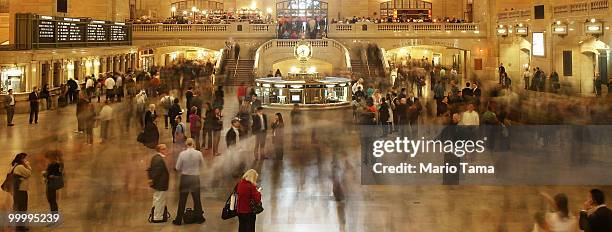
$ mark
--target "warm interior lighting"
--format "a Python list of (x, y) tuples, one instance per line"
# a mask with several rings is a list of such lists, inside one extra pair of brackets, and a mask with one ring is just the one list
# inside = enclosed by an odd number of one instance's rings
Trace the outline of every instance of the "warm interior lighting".
[(554, 30), (556, 32), (565, 32), (565, 28), (563, 27), (555, 27)]
[(599, 31), (600, 29), (600, 27), (598, 26), (589, 26), (588, 25), (587, 30), (592, 31)]
[(308, 68), (307, 72), (310, 73), (316, 73), (316, 67), (312, 66), (313, 67)]
[(171, 7), (171, 12), (174, 12), (172, 13), (176, 12), (176, 7), (174, 6)]
[(591, 18), (590, 22), (593, 23), (597, 22), (596, 21), (596, 19), (595, 18)]

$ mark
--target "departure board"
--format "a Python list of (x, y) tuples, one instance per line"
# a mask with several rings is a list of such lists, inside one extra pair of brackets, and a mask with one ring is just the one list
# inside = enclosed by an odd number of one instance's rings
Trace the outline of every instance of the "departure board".
[(117, 24), (116, 25), (112, 25), (110, 26), (111, 36), (110, 34), (111, 41), (128, 41), (128, 29), (125, 25), (121, 25)]
[(40, 20), (38, 26), (38, 37), (41, 42), (50, 43), (54, 42), (55, 40), (55, 24), (53, 21), (47, 20)]
[(102, 42), (107, 41), (107, 29), (106, 29), (104, 24), (92, 23), (91, 23), (87, 25), (87, 40), (89, 41), (98, 42)]
[(34, 48), (67, 47), (92, 46), (104, 46), (127, 45), (131, 44), (131, 24), (98, 20), (94, 20), (87, 18), (73, 18), (61, 17), (43, 16), (32, 14), (20, 14), (20, 18), (29, 15), (32, 17), (27, 20), (32, 20), (37, 31), (31, 35), (33, 36), (32, 43)]

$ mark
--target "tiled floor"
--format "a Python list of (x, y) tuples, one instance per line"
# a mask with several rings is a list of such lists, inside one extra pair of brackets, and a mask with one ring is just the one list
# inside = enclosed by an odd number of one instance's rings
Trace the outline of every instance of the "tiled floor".
[[(351, 113), (348, 109), (323, 112), (319, 111), (306, 112), (309, 118), (308, 129), (303, 130), (303, 139), (295, 149), (286, 141), (285, 159), (281, 161), (267, 160), (249, 165), (260, 171), (265, 210), (257, 219), (257, 230), (275, 232), (323, 232), (344, 231), (351, 232), (370, 231), (375, 232), (408, 231), (459, 232), (467, 231), (498, 232), (531, 231), (534, 213), (547, 208), (537, 191), (543, 190), (551, 193), (564, 192), (570, 197), (570, 209), (576, 214), (591, 186), (453, 186), (425, 185), (389, 186), (360, 184), (359, 139), (349, 124)], [(208, 221), (200, 225), (149, 224), (147, 220), (152, 201), (152, 190), (148, 188), (145, 173), (152, 151), (139, 144), (136, 139), (139, 129), (135, 127), (126, 130), (123, 121), (113, 121), (112, 139), (102, 145), (97, 142), (92, 146), (86, 145), (84, 135), (72, 132), (77, 128), (74, 105), (58, 110), (43, 112), (38, 125), (27, 125), (26, 115), (17, 115), (15, 128), (0, 127), (0, 160), (2, 176), (9, 167), (10, 161), (17, 152), (28, 152), (35, 174), (30, 183), (30, 212), (43, 212), (48, 209), (40, 173), (45, 167), (43, 152), (49, 149), (61, 149), (65, 154), (66, 187), (60, 191), (60, 208), (66, 222), (58, 228), (33, 227), (31, 231), (237, 231), (237, 220), (220, 220), (220, 214), (225, 200), (236, 180), (231, 174), (241, 156), (250, 163), (250, 152), (227, 154), (223, 148), (223, 156), (213, 157), (206, 152), (206, 167), (201, 174), (204, 210)], [(168, 208), (174, 216), (178, 199), (176, 173), (172, 171)], [(225, 129), (237, 108), (234, 97), (226, 97)], [(0, 211), (8, 211), (11, 206), (10, 194), (0, 193)], [(172, 144), (168, 130), (161, 129), (162, 142)], [(124, 105), (114, 103), (115, 113), (122, 114)], [(251, 139), (245, 142), (245, 151), (250, 150)], [(608, 194), (612, 194), (612, 187), (603, 187)], [(283, 112), (285, 119), (289, 120), (289, 112)], [(230, 89), (226, 96), (236, 96)], [(159, 127), (163, 128), (163, 122), (158, 120)], [(0, 231), (11, 231), (7, 227)]]

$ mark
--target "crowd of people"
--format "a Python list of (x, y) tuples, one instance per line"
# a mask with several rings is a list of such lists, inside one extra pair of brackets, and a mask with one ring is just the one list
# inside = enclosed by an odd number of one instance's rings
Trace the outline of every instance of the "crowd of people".
[(302, 18), (294, 17), (292, 18), (287, 17), (283, 18), (278, 18), (278, 39), (299, 39), (303, 37), (307, 39), (318, 39), (326, 37), (327, 29), (327, 19), (322, 17), (300, 17)]
[[(148, 169), (149, 186), (154, 189), (150, 222), (165, 222), (169, 220), (166, 204), (167, 193), (171, 179), (168, 165), (179, 172), (179, 201), (173, 224), (201, 223), (205, 221), (202, 210), (200, 177), (203, 166), (203, 153), (210, 153), (214, 159), (240, 159), (235, 163), (221, 162), (222, 166), (235, 176), (242, 176), (235, 188), (239, 203), (234, 208), (240, 224), (240, 231), (254, 231), (256, 213), (250, 202), (261, 205), (261, 191), (257, 186), (258, 172), (248, 168), (250, 159), (256, 162), (266, 159), (283, 159), (285, 138), (285, 124), (283, 112), (274, 113), (270, 121), (254, 88), (244, 85), (237, 87), (238, 112), (231, 112), (232, 117), (229, 127), (224, 128), (225, 93), (223, 87), (213, 85), (214, 63), (203, 63), (183, 62), (161, 68), (152, 66), (149, 70), (120, 73), (109, 73), (97, 77), (87, 77), (83, 91), (76, 80), (69, 80), (61, 90), (67, 104), (76, 104), (77, 132), (86, 134), (86, 144), (93, 145), (93, 129), (100, 125), (100, 142), (104, 143), (113, 138), (111, 127), (112, 121), (121, 121), (126, 131), (133, 127), (132, 121), (137, 121), (141, 130), (136, 139), (148, 148), (155, 150)], [(462, 89), (456, 70), (432, 65), (427, 59), (409, 61), (409, 66), (401, 67), (397, 81), (388, 87), (361, 79), (353, 83), (351, 89), (352, 96), (353, 118), (356, 125), (367, 129), (360, 132), (361, 146), (364, 164), (372, 163), (368, 144), (372, 144), (373, 134), (383, 137), (394, 135), (405, 137), (418, 137), (420, 127), (429, 113), (436, 123), (447, 126), (440, 136), (454, 137), (457, 126), (475, 126), (486, 125), (497, 130), (485, 131), (498, 141), (507, 141), (508, 134), (502, 129), (521, 119), (510, 105), (492, 97), (508, 95), (510, 83), (506, 83), (507, 75), (500, 77), (500, 86), (485, 94), (480, 87), (481, 83), (477, 80), (466, 81)], [(32, 175), (27, 154), (21, 153), (13, 159), (11, 173), (19, 180), (12, 190), (14, 210), (27, 211), (27, 179)], [(51, 151), (46, 154), (49, 164), (44, 176), (47, 181), (46, 195), (52, 212), (58, 212), (56, 191), (63, 187), (63, 164), (61, 151)], [(604, 203), (603, 192), (594, 188), (580, 215), (580, 228), (609, 228), (600, 220), (610, 214)], [(536, 226), (543, 231), (564, 231), (549, 229), (565, 226), (568, 220), (577, 221), (567, 213), (567, 197), (559, 194), (552, 199), (557, 210), (556, 214), (542, 216)], [(291, 112), (292, 140), (301, 133), (300, 128), (304, 122), (300, 106), (296, 104)], [(509, 150), (508, 144), (494, 140), (492, 149)], [(43, 94), (35, 89), (30, 96), (32, 104), (36, 104)], [(458, 184), (458, 176), (444, 176), (444, 184)], [(162, 143), (160, 136), (169, 134), (172, 138), (172, 146)], [(187, 199), (190, 194), (193, 198), (193, 211), (186, 210)], [(456, 164), (459, 160), (452, 156), (445, 155), (445, 161)], [(32, 110), (30, 122), (37, 123), (37, 111)], [(221, 133), (225, 134), (225, 150), (221, 149)], [(426, 91), (432, 92), (433, 100), (427, 100), (424, 96)], [(163, 118), (163, 129), (157, 123)], [(266, 144), (272, 144), (273, 149), (266, 149)], [(18, 230), (26, 230), (21, 224)], [(159, 133), (165, 129), (170, 133)], [(426, 89), (427, 77), (430, 84)], [(253, 145), (252, 150), (244, 147)]]
[(366, 17), (364, 16), (360, 17), (354, 16), (351, 18), (347, 18), (339, 21), (335, 19), (330, 20), (332, 24), (344, 24), (367, 23), (377, 23), (375, 24), (384, 23), (465, 23), (469, 22), (464, 19), (457, 18), (453, 17), (435, 18), (425, 17), (418, 18), (400, 17)]
[(247, 22), (251, 24), (265, 24), (272, 23), (273, 21), (271, 14), (265, 14), (258, 10), (242, 9), (241, 10), (229, 11), (225, 11), (217, 10), (204, 13), (200, 11), (196, 12), (194, 18), (193, 12), (189, 11), (188, 14), (183, 14), (183, 12), (177, 13), (173, 16), (166, 19), (153, 19), (145, 16), (140, 18), (129, 20), (135, 24), (229, 24), (233, 22)]

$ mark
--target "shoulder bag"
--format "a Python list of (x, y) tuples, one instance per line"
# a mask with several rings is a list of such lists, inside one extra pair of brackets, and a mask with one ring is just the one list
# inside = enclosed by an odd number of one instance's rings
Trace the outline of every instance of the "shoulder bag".
[(236, 189), (237, 191), (237, 185), (236, 185), (233, 191), (226, 201), (224, 208), (223, 207), (221, 218), (224, 220), (230, 219), (237, 216), (237, 194)]
[(5, 179), (1, 186), (1, 189), (6, 192), (12, 193), (14, 190), (16, 186), (15, 187), (17, 181), (15, 176), (14, 173), (13, 173), (16, 166), (14, 167), (13, 167), (11, 171), (7, 174)]
[(257, 214), (258, 214), (264, 211), (264, 209), (261, 202), (257, 202), (253, 199), (251, 198), (250, 202), (250, 206), (252, 213)]

